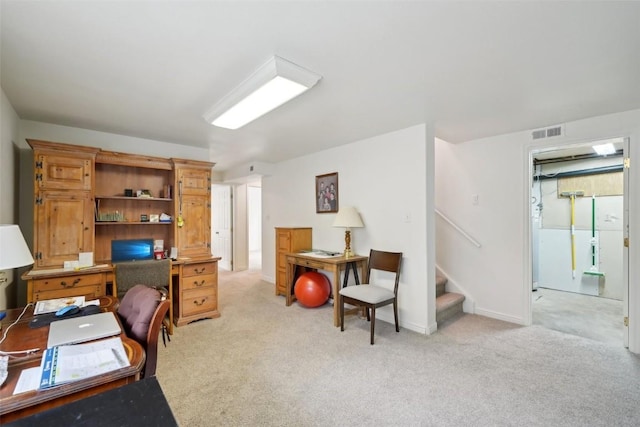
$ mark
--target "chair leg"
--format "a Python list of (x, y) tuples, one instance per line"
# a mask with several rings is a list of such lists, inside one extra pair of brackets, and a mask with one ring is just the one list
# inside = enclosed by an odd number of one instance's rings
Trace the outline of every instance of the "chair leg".
[(372, 307), (371, 310), (371, 331), (370, 344), (373, 345), (374, 343), (374, 339), (375, 319), (375, 307)]
[(340, 319), (341, 331), (344, 331), (344, 299), (342, 295), (339, 296), (340, 310)]
[(371, 320), (370, 316), (370, 312), (369, 307), (365, 307), (367, 306), (363, 307), (365, 308), (367, 316), (367, 320), (369, 321)]
[(398, 312), (397, 304), (397, 300), (394, 300), (393, 304), (395, 321), (396, 331), (397, 332), (399, 332)]

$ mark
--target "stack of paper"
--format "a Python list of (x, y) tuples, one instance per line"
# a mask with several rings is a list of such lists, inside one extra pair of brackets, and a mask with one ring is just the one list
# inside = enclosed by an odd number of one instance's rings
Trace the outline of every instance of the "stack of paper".
[(125, 367), (130, 365), (120, 337), (107, 339), (84, 344), (59, 346), (46, 349), (43, 355), (41, 365), (41, 375), (39, 388), (46, 388), (99, 375)]
[(85, 296), (78, 296), (76, 297), (69, 297), (54, 299), (39, 301), (37, 302), (34, 310), (34, 314), (41, 314), (55, 312), (67, 306), (71, 305), (75, 305), (79, 307), (83, 306), (85, 302)]

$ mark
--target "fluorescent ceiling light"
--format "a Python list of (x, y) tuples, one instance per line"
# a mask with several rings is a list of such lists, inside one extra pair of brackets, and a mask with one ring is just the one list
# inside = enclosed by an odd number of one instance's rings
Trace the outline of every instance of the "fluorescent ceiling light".
[(231, 129), (237, 129), (258, 118), (311, 88), (320, 80), (320, 76), (280, 57), (274, 56), (243, 82), (209, 110), (204, 116), (207, 121), (216, 126)]
[(597, 154), (600, 155), (604, 156), (606, 155), (613, 154), (617, 151), (616, 150), (613, 144), (613, 143), (607, 143), (605, 144), (595, 145), (592, 147)]

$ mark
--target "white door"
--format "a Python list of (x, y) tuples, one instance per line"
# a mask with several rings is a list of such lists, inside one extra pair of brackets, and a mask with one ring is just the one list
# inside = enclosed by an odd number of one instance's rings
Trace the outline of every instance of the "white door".
[(211, 222), (212, 226), (212, 251), (213, 255), (223, 258), (219, 261), (219, 267), (226, 270), (232, 270), (232, 205), (231, 201), (232, 197), (232, 191), (230, 186), (226, 185), (218, 185), (214, 184), (212, 187), (212, 218)]
[[(623, 318), (628, 320), (629, 312), (629, 249), (627, 244), (629, 236), (629, 195), (631, 194), (629, 186), (629, 170), (627, 161), (625, 160), (623, 171), (624, 190), (623, 203), (623, 239), (624, 237), (623, 251)], [(623, 342), (625, 347), (629, 348), (629, 330), (628, 322), (624, 322), (623, 331)], [(624, 138), (623, 155), (625, 159), (630, 159), (629, 142), (629, 138)]]

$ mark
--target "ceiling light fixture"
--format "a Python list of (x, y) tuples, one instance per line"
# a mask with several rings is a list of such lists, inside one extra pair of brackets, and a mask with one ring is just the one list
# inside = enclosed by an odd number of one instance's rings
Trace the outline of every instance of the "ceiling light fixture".
[(237, 87), (211, 108), (203, 117), (212, 125), (229, 129), (237, 129), (258, 118), (311, 88), (320, 80), (321, 76), (316, 74), (278, 56), (274, 56)]
[(603, 156), (613, 154), (617, 151), (616, 150), (613, 144), (613, 143), (607, 143), (605, 144), (595, 145), (592, 147), (597, 154)]

